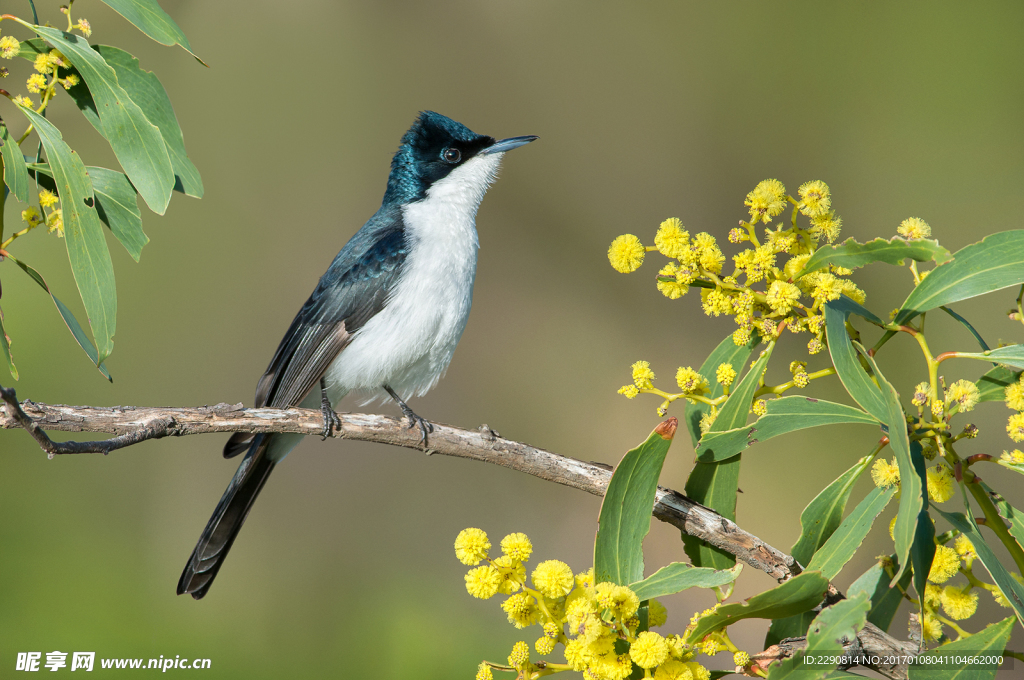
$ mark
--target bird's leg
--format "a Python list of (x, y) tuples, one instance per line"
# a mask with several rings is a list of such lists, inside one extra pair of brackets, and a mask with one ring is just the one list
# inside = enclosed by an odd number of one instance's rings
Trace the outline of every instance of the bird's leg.
[(421, 438), (420, 443), (425, 447), (427, 446), (428, 436), (428, 432), (433, 432), (433, 428), (432, 424), (422, 418), (412, 411), (412, 409), (400, 398), (390, 386), (385, 385), (384, 388), (392, 398), (400, 407), (403, 413), (409, 420), (409, 430), (418, 425), (421, 432)]
[(341, 420), (334, 410), (327, 395), (326, 389), (325, 378), (321, 377), (320, 381), (321, 395), (321, 412), (323, 417), (324, 427), (322, 434), (322, 441), (332, 434), (332, 429), (336, 428), (341, 429)]

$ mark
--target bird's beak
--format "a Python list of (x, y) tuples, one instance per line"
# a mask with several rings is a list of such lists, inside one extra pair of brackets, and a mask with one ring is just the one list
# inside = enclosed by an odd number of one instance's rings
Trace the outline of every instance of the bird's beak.
[(527, 135), (503, 139), (498, 141), (482, 150), (480, 154), (487, 154), (502, 153), (519, 147), (529, 143), (539, 138), (533, 135)]

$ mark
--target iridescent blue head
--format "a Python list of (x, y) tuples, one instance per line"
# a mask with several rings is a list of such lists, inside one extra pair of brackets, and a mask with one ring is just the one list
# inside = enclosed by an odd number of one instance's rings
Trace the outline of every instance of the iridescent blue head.
[(440, 114), (430, 111), (423, 111), (402, 138), (401, 144), (393, 159), (383, 204), (403, 204), (423, 199), (432, 184), (448, 176), (451, 172), (477, 155), (501, 153), (533, 141), (536, 136), (528, 136), (505, 139), (499, 141), (492, 137), (475, 133), (460, 123)]

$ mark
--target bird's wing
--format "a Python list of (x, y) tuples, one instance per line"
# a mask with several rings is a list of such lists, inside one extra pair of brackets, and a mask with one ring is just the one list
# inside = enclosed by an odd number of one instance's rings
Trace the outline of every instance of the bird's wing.
[[(353, 334), (383, 308), (398, 279), (407, 254), (405, 230), (398, 208), (377, 214), (351, 239), (337, 256), (289, 327), (266, 371), (258, 383), (255, 402), (256, 407), (286, 408), (298, 404), (315, 385), (331, 363), (351, 340)], [(224, 456), (231, 457), (245, 451), (253, 437), (248, 433), (239, 433), (226, 444)]]

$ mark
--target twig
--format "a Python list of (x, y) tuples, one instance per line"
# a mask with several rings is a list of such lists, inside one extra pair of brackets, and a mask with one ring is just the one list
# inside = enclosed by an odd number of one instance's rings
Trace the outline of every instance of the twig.
[[(0, 413), (0, 429), (25, 428), (50, 456), (85, 453), (105, 453), (151, 439), (209, 433), (275, 433), (322, 434), (323, 422), (319, 409), (246, 409), (240, 404), (221, 404), (191, 408), (66, 406), (17, 401), (14, 390), (0, 387), (7, 414)], [(611, 467), (598, 463), (589, 463), (502, 438), (484, 424), (479, 430), (465, 430), (435, 423), (429, 441), (428, 455), (438, 454), (492, 463), (603, 497), (611, 477)], [(794, 558), (771, 546), (710, 509), (673, 490), (659, 486), (652, 515), (686, 533), (723, 550), (781, 582), (803, 571)], [(341, 413), (341, 426), (332, 436), (361, 441), (370, 441), (421, 450), (419, 430), (409, 430), (403, 420), (375, 414)], [(901, 642), (869, 624), (857, 643), (872, 655), (906, 655), (909, 643)], [(43, 430), (115, 433), (115, 438), (92, 442), (52, 442)], [(906, 667), (893, 669), (875, 669), (895, 680), (906, 678)], [(826, 604), (843, 599), (843, 594), (830, 584)], [(799, 647), (801, 638), (793, 638), (780, 652), (782, 656)]]

